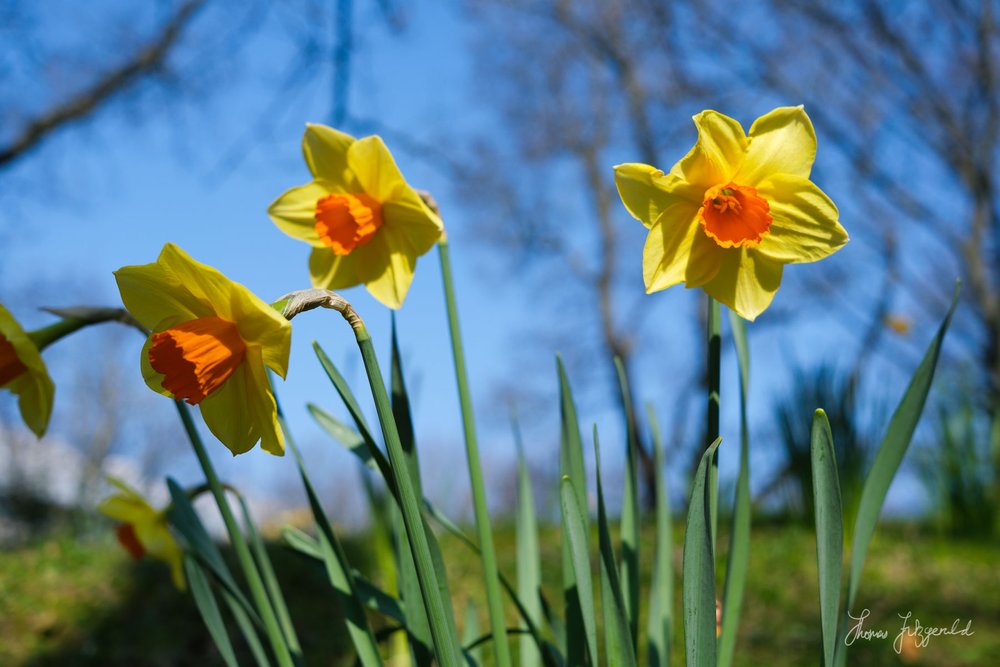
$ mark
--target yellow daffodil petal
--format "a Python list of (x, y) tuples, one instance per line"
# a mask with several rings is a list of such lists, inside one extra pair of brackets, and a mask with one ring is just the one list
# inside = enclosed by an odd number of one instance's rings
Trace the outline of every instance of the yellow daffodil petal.
[(384, 204), (382, 210), (386, 225), (392, 228), (396, 235), (404, 237), (408, 240), (412, 254), (419, 255), (426, 253), (440, 240), (443, 230), (443, 224), (440, 219), (411, 188), (407, 187), (405, 192), (398, 198)]
[(209, 429), (235, 456), (251, 450), (260, 438), (252, 412), (249, 384), (254, 382), (246, 363), (241, 363), (220, 388), (200, 402), (202, 416)]
[(168, 562), (171, 572), (172, 581), (175, 587), (180, 591), (186, 590), (186, 578), (183, 566), (183, 553), (175, 543), (175, 548), (169, 557)]
[(140, 364), (141, 374), (147, 386), (155, 392), (172, 399), (175, 398), (173, 394), (162, 386), (164, 376), (152, 367), (149, 360), (149, 350), (153, 342), (152, 337), (148, 337), (140, 351)]
[(268, 388), (270, 386), (260, 348), (253, 346), (247, 349), (245, 364), (250, 376), (247, 386), (247, 398), (254, 421), (256, 430), (260, 436), (262, 449), (276, 456), (284, 456), (284, 437), (278, 421), (276, 401)]
[(818, 187), (806, 178), (785, 174), (774, 174), (758, 185), (757, 192), (769, 202), (770, 211), (773, 221), (769, 231), (762, 239), (757, 252), (776, 262), (787, 263), (810, 262), (825, 258), (843, 246), (849, 240), (846, 231), (839, 223), (837, 206)]
[(746, 320), (752, 321), (769, 306), (780, 284), (783, 268), (782, 264), (769, 260), (751, 249), (743, 248), (736, 248), (723, 250), (721, 266), (715, 277), (704, 285), (703, 289), (711, 296), (734, 311)]
[(649, 228), (664, 210), (681, 201), (697, 202), (700, 206), (700, 194), (702, 190), (696, 186), (692, 187), (673, 174), (666, 174), (652, 166), (638, 163), (629, 163), (615, 166), (615, 181), (621, 200), (631, 215)]
[(321, 249), (314, 249), (310, 257), (310, 272), (313, 286), (326, 289), (341, 289), (363, 283), (373, 297), (390, 308), (398, 309), (402, 304), (413, 278), (416, 260), (416, 254), (408, 238), (396, 226), (386, 225), (367, 243), (356, 248), (350, 255), (336, 256)]
[(106, 480), (119, 491), (118, 493), (103, 500), (97, 507), (97, 512), (122, 523), (138, 524), (146, 520), (151, 516), (156, 514), (156, 510), (135, 490), (120, 479), (109, 475)]
[(194, 260), (178, 247), (167, 243), (157, 261), (194, 297), (209, 304), (212, 314), (235, 323), (244, 342), (263, 346), (268, 365), (282, 377), (286, 375), (290, 341), (291, 325), (285, 318), (241, 284), (232, 281), (217, 270)]
[(230, 321), (234, 320), (230, 305), (230, 287), (233, 283), (216, 269), (196, 261), (180, 248), (169, 242), (163, 247), (156, 263), (161, 266), (170, 278), (172, 285), (176, 285), (207, 306), (206, 314), (217, 316)]
[(120, 495), (116, 495), (105, 499), (97, 507), (98, 512), (110, 518), (123, 523), (139, 523), (153, 510), (145, 501)]
[(697, 143), (685, 157), (672, 168), (670, 173), (688, 183), (706, 189), (720, 183), (728, 183), (742, 164), (747, 147), (747, 139), (741, 126), (736, 120), (712, 110), (706, 110), (693, 117), (698, 133)]
[(185, 579), (183, 571), (183, 553), (169, 529), (168, 523), (162, 514), (158, 513), (144, 521), (132, 524), (137, 538), (149, 556), (168, 564), (171, 570), (171, 575), (174, 585), (182, 591), (185, 587)]
[(145, 501), (142, 495), (136, 490), (125, 482), (121, 478), (111, 475), (106, 475), (105, 480), (121, 492), (124, 496), (136, 498), (144, 502)]
[[(236, 324), (241, 338), (251, 347), (260, 348), (264, 364), (273, 370), (282, 378), (286, 378), (290, 349), (292, 324), (277, 311), (248, 290), (237, 284), (232, 283), (230, 303), (233, 320)], [(265, 381), (265, 387), (270, 385)]]
[(309, 123), (304, 134), (302, 147), (305, 160), (314, 178), (342, 185), (348, 193), (362, 191), (348, 163), (348, 150), (356, 141), (354, 137), (324, 125)]
[(707, 237), (696, 220), (698, 208), (684, 201), (664, 210), (650, 230), (645, 243), (643, 257), (643, 271), (647, 294), (684, 282), (689, 287), (698, 287), (711, 279), (719, 269), (721, 253), (719, 247)]
[(357, 269), (359, 253), (355, 251), (347, 255), (336, 255), (325, 248), (314, 248), (310, 254), (309, 265), (312, 287), (334, 290), (344, 289), (361, 283)]
[(379, 136), (357, 139), (323, 126), (309, 125), (304, 142), (304, 153), (316, 180), (312, 184), (289, 190), (276, 200), (269, 210), (272, 219), (286, 233), (313, 245), (309, 263), (311, 280), (314, 288), (341, 289), (363, 283), (378, 300), (394, 308), (400, 307), (410, 284), (417, 256), (427, 252), (443, 235), (443, 225), (438, 215), (428, 207), (403, 177), (393, 157)]
[(185, 579), (182, 566), (183, 553), (170, 531), (165, 512), (155, 510), (139, 493), (117, 478), (110, 476), (106, 480), (118, 489), (118, 493), (107, 498), (96, 507), (99, 512), (120, 523), (129, 525), (142, 551), (152, 557), (165, 562), (170, 566), (173, 583), (182, 591), (185, 587)]
[(276, 226), (287, 235), (306, 242), (315, 247), (326, 247), (316, 231), (316, 218), (317, 202), (326, 195), (338, 193), (340, 189), (331, 182), (318, 179), (308, 184), (290, 189), (277, 198), (268, 208), (268, 214)]
[(55, 388), (39, 350), (35, 344), (13, 316), (4, 306), (0, 305), (0, 334), (12, 348), (14, 354), (24, 369), (21, 374), (9, 380), (2, 388), (10, 391), (18, 397), (19, 411), (24, 422), (37, 437), (41, 438), (46, 431), (51, 415), (53, 405)]
[(19, 411), (23, 420), (30, 430), (39, 438), (44, 436), (51, 417), (55, 388), (54, 384), (47, 373), (43, 375), (29, 370), (29, 372), (13, 380), (5, 387), (18, 397), (18, 403)]
[(147, 329), (167, 328), (189, 320), (213, 314), (210, 306), (187, 291), (175, 276), (158, 263), (123, 267), (114, 272), (123, 303), (131, 315)]
[(416, 260), (414, 256), (404, 250), (406, 241), (398, 232), (391, 228), (385, 228), (369, 242), (358, 249), (357, 275), (371, 295), (389, 308), (396, 309), (401, 307), (413, 278)]
[(393, 157), (379, 136), (373, 135), (355, 141), (350, 147), (347, 154), (348, 164), (365, 192), (383, 204), (401, 197), (406, 190), (410, 189), (398, 168)]
[(733, 180), (743, 185), (752, 186), (774, 174), (789, 174), (803, 178), (808, 178), (815, 158), (817, 142), (813, 125), (802, 106), (794, 107), (780, 107), (756, 119), (750, 130), (745, 160)]

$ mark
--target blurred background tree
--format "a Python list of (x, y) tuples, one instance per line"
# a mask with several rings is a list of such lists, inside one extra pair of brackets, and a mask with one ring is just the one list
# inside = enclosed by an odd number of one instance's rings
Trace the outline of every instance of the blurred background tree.
[[(564, 341), (586, 359), (622, 357), (632, 379), (643, 368), (643, 394), (670, 392), (662, 378), (683, 378), (692, 355), (663, 355), (664, 321), (635, 287), (640, 283), (635, 257), (644, 231), (618, 204), (609, 164), (640, 160), (667, 170), (692, 144), (691, 112), (705, 107), (738, 111), (745, 125), (754, 116), (746, 110), (803, 103), (816, 124), (821, 148), (816, 180), (835, 197), (852, 238), (851, 251), (808, 271), (788, 270), (780, 299), (751, 335), (786, 326), (816, 336), (808, 321), (818, 303), (844, 329), (851, 346), (841, 351), (841, 371), (852, 376), (846, 391), (852, 396), (857, 380), (879, 384), (886, 365), (907, 368), (947, 304), (954, 284), (942, 276), (960, 276), (967, 285), (951, 354), (975, 375), (974, 408), (995, 419), (1000, 407), (1000, 227), (997, 190), (1000, 43), (995, 2), (968, 0), (915, 3), (868, 0), (822, 3), (781, 0), (738, 4), (723, 2), (469, 0), (470, 15), (480, 28), (476, 50), (482, 92), (488, 91), (505, 131), (482, 137), (480, 169), (466, 172), (468, 192), (491, 244), (501, 239), (517, 250), (510, 263), (523, 276), (526, 261), (537, 267), (537, 283), (561, 288), (537, 291), (574, 307), (559, 309), (579, 319), (563, 329)], [(799, 374), (796, 391), (831, 399), (826, 372)], [(679, 405), (679, 415), (701, 408), (687, 401), (689, 381), (670, 381), (677, 394), (657, 403)], [(606, 386), (614, 388), (613, 371), (605, 366)]]

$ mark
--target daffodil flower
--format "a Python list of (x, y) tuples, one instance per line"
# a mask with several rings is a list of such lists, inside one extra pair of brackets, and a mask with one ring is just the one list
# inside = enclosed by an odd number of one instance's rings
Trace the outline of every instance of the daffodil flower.
[(284, 439), (277, 420), (276, 407), (265, 368), (270, 368), (284, 379), (287, 370), (291, 330), (289, 322), (245, 287), (230, 280), (216, 270), (194, 260), (178, 247), (167, 243), (155, 263), (124, 267), (114, 272), (124, 305), (136, 320), (152, 332), (141, 351), (141, 367), (146, 384), (156, 392), (200, 407), (206, 426), (235, 454), (245, 453), (261, 440), (262, 449), (276, 455), (284, 455)]
[(22, 418), (29, 428), (40, 438), (44, 435), (50, 419), (55, 388), (36, 344), (4, 306), (0, 305), (0, 388), (9, 390), (18, 397), (18, 404)]
[(272, 203), (268, 212), (274, 222), (284, 233), (313, 245), (309, 265), (313, 287), (335, 290), (363, 284), (378, 301), (395, 310), (401, 307), (413, 278), (417, 257), (427, 252), (441, 237), (443, 226), (441, 220), (406, 182), (381, 138), (373, 135), (359, 139), (322, 125), (308, 124), (303, 140), (303, 155), (313, 178), (311, 183), (288, 190)]
[(683, 282), (688, 288), (699, 287), (749, 321), (754, 319), (769, 306), (780, 284), (784, 264), (817, 261), (837, 251), (849, 238), (838, 220), (838, 209), (809, 178), (816, 151), (816, 137), (811, 121), (801, 106), (778, 108), (755, 120), (747, 135), (737, 121), (710, 109), (693, 117), (699, 134), (695, 147), (667, 173), (646, 164), (624, 164), (614, 167), (619, 196), (630, 213), (649, 228), (643, 256), (643, 275), (648, 294)]
[(134, 560), (139, 560), (148, 555), (164, 562), (170, 566), (172, 578), (176, 587), (182, 591), (185, 587), (185, 578), (183, 568), (183, 553), (169, 528), (165, 510), (157, 511), (136, 491), (117, 478), (107, 477), (108, 482), (118, 489), (117, 493), (103, 500), (98, 506), (98, 511), (108, 517), (119, 522), (116, 532), (117, 539)]

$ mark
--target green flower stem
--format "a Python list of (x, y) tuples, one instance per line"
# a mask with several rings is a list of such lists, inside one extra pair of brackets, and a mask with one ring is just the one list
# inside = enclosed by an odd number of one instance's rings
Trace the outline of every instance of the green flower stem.
[[(708, 296), (708, 328), (707, 386), (708, 392), (705, 446), (709, 447), (719, 436), (721, 345), (721, 320), (720, 305), (712, 296)], [(718, 475), (718, 448), (712, 458), (709, 474), (709, 494), (711, 525), (711, 532), (713, 547), (717, 544), (717, 520), (718, 506), (717, 497)]]
[[(264, 582), (273, 601), (279, 622), (284, 633), (293, 656), (301, 656), (301, 647), (285, 601), (272, 564), (259, 534), (252, 523), (247, 503), (242, 493), (236, 487), (222, 482), (221, 487), (236, 497), (240, 504), (246, 523), (254, 554), (260, 564)], [(211, 491), (211, 487), (207, 482), (187, 490), (188, 497), (192, 503), (198, 496)], [(286, 441), (295, 454), (299, 458), (298, 450), (294, 448), (294, 444), (288, 435), (286, 429)], [(279, 419), (284, 424), (279, 405), (278, 407)], [(163, 512), (169, 511), (169, 506)]]
[(42, 309), (62, 317), (60, 321), (27, 334), (30, 339), (40, 351), (62, 338), (75, 332), (89, 325), (112, 321), (116, 321), (133, 326), (138, 325), (125, 310), (116, 308), (101, 308), (78, 307), (65, 309)]
[(422, 499), (417, 491), (398, 432), (390, 401), (370, 336), (362, 320), (348, 302), (332, 291), (313, 288), (286, 294), (273, 304), (289, 320), (300, 313), (317, 308), (327, 308), (339, 312), (352, 328), (359, 346), (385, 442), (398, 496), (408, 543), (412, 552), (419, 586), (429, 622), (432, 640), (440, 667), (461, 667), (464, 663), (457, 635), (453, 630), (449, 611), (450, 599), (441, 592), (445, 589), (440, 585), (422, 512)]
[(449, 328), (461, 409), (469, 473), (474, 505), (474, 511), (482, 557), (491, 630), (494, 639), (493, 644), (497, 667), (511, 667), (510, 647), (507, 641), (498, 571), (476, 435), (475, 423), (457, 311), (457, 307), (448, 244), (446, 240), (441, 240), (438, 246)]
[(439, 663), (443, 667), (460, 667), (463, 663), (457, 639), (449, 629), (445, 604), (450, 602), (443, 599), (434, 567), (419, 498), (409, 471), (405, 455), (394, 420), (388, 395), (370, 336), (362, 322), (348, 305), (349, 312), (342, 312), (353, 328), (362, 356), (392, 467), (394, 472), (401, 502), (402, 515), (409, 543), (412, 548), (418, 581), (430, 624), (432, 638)]
[(287, 643), (276, 618), (274, 610), (266, 592), (265, 587), (244, 536), (240, 530), (226, 498), (223, 486), (220, 481), (208, 456), (203, 443), (192, 418), (188, 407), (179, 401), (175, 402), (186, 432), (191, 442), (225, 524), (238, 560), (242, 568), (253, 598), (263, 621), (279, 665), (283, 667), (294, 667), (294, 663)]

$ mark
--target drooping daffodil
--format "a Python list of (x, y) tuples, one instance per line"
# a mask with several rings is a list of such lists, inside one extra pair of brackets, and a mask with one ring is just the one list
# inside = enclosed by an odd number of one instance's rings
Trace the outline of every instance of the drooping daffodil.
[(36, 344), (8, 310), (0, 304), (0, 389), (8, 390), (18, 397), (19, 410), (26, 425), (40, 438), (45, 434), (51, 415), (55, 388)]
[(838, 220), (838, 208), (809, 178), (816, 153), (816, 137), (813, 125), (802, 107), (780, 107), (755, 120), (747, 135), (738, 121), (710, 109), (694, 116), (699, 138), (690, 152), (666, 173), (652, 166), (634, 163), (615, 166), (615, 179), (621, 199), (629, 212), (649, 229), (643, 256), (643, 273), (647, 294), (684, 282), (687, 288), (698, 287), (751, 322), (769, 306), (781, 282), (784, 264), (818, 261), (841, 248), (849, 238)]
[(155, 263), (124, 267), (114, 272), (124, 305), (136, 320), (152, 332), (141, 350), (142, 375), (151, 390), (199, 407), (210, 431), (235, 454), (245, 453), (259, 441), (264, 450), (276, 455), (284, 455), (284, 439), (277, 419), (276, 404), (265, 368), (269, 368), (284, 379), (287, 370), (291, 331), (290, 322), (245, 287), (226, 278), (222, 273), (193, 259), (175, 245), (166, 244)]
[(303, 155), (313, 178), (310, 183), (288, 190), (271, 204), (268, 211), (272, 220), (283, 232), (312, 246), (309, 265), (313, 287), (336, 290), (362, 284), (379, 301), (394, 310), (401, 307), (413, 279), (417, 258), (429, 251), (442, 235), (443, 227), (441, 220), (404, 179), (393, 158), (380, 137), (370, 136), (359, 139), (324, 125), (308, 124), (303, 139)]
[(118, 541), (134, 560), (139, 560), (148, 555), (169, 565), (173, 582), (177, 588), (182, 590), (186, 587), (183, 566), (183, 553), (170, 530), (166, 515), (166, 510), (156, 510), (136, 491), (119, 479), (110, 476), (106, 479), (119, 491), (100, 502), (97, 508), (99, 512), (120, 523), (115, 531)]

